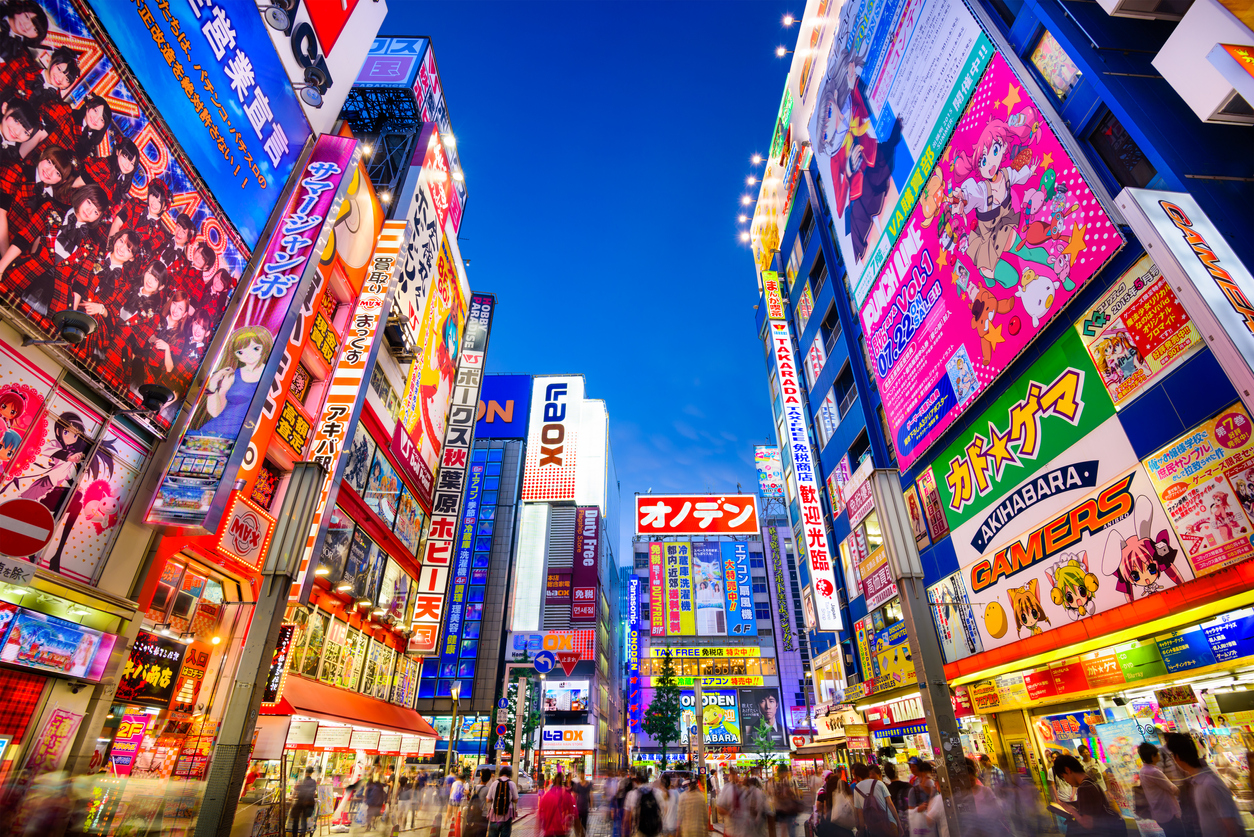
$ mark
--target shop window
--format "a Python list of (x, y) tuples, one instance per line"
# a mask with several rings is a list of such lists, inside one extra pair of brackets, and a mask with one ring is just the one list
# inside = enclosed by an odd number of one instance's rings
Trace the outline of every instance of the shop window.
[(343, 480), (349, 485), (360, 495), (364, 493), (371, 465), (378, 446), (370, 436), (364, 425), (360, 421), (356, 428), (352, 444), (348, 452), (345, 464)]
[(327, 579), (335, 588), (343, 577), (355, 527), (351, 519), (337, 506), (333, 510), (330, 518), (318, 567), (317, 574)]
[(321, 682), (332, 684), (338, 682), (346, 656), (345, 645), (349, 628), (348, 623), (332, 619), (327, 635), (327, 641), (319, 676)]
[(803, 250), (807, 248), (815, 227), (815, 222), (814, 215), (811, 209), (807, 206), (799, 228), (799, 237), (801, 241)]
[(761, 676), (775, 676), (777, 673), (777, 667), (776, 660), (771, 658), (764, 658), (759, 661)]
[(376, 363), (372, 372), (370, 386), (382, 403), (393, 422), (399, 419), (401, 411), (401, 402), (382, 369), (382, 363)]
[(751, 568), (764, 569), (765, 567), (765, 561), (760, 558), (755, 558), (751, 557), (750, 560)]
[(817, 299), (823, 288), (828, 278), (828, 268), (821, 252), (817, 256), (815, 263), (810, 272), (810, 280), (813, 296)]
[(1117, 183), (1124, 187), (1144, 188), (1153, 185), (1160, 185), (1156, 169), (1111, 111), (1107, 111), (1089, 136), (1088, 140)]
[(767, 586), (765, 582), (753, 581), (752, 584), (752, 589), (755, 594), (767, 594), (768, 592)]
[(360, 631), (349, 627), (348, 638), (345, 644), (345, 656), (337, 686), (355, 691), (365, 665), (365, 660), (369, 638)]
[(363, 498), (368, 506), (383, 520), (389, 529), (395, 526), (402, 486), (395, 470), (382, 451), (378, 449), (370, 468)]
[(263, 461), (250, 496), (251, 500), (267, 510), (271, 508), (283, 474), (281, 470), (275, 466), (268, 459)]
[(178, 634), (193, 633), (198, 640), (207, 641), (217, 629), (224, 607), (225, 594), (222, 580), (192, 565), (171, 561), (166, 564), (154, 594), (152, 605), (145, 616), (155, 624), (168, 625), (171, 632)]
[(1070, 91), (1079, 83), (1082, 74), (1078, 67), (1050, 32), (1046, 30), (1041, 35), (1030, 57), (1031, 62), (1040, 72), (1049, 86), (1060, 100), (1065, 100)]
[(804, 251), (801, 242), (800, 235), (794, 239), (786, 267), (786, 276), (787, 284), (790, 288), (799, 271), (801, 262), (804, 256)]
[(397, 536), (406, 546), (412, 554), (417, 554), (425, 519), (425, 515), (419, 505), (415, 495), (402, 485), (398, 506), (399, 510), (396, 521), (394, 530)]
[(829, 388), (819, 406), (815, 427), (820, 449), (826, 446), (833, 436), (838, 428), (842, 417), (839, 409), (835, 387)]
[(332, 619), (330, 614), (316, 608), (311, 615), (306, 627), (306, 641), (303, 648), (298, 649), (299, 664), (298, 673), (311, 678), (317, 678), (323, 649), (326, 644), (327, 630)]

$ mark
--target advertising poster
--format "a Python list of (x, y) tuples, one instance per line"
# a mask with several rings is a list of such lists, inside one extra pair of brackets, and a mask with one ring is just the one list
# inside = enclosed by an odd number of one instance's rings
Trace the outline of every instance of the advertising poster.
[(892, 575), (888, 560), (887, 551), (882, 547), (871, 553), (858, 567), (862, 590), (868, 611), (874, 610), (898, 595), (897, 585)]
[(1142, 256), (1091, 306), (1080, 315), (1075, 326), (1116, 407), (1121, 407), (1132, 400), (1171, 368), (1192, 355), (1204, 345), (1200, 333), (1149, 256)]
[(11, 665), (50, 672), (69, 677), (83, 677), (88, 671), (102, 636), (101, 632), (77, 624), (20, 607), (13, 616), (4, 644), (0, 651), (0, 661)]
[[(724, 588), (724, 607), (727, 620), (727, 636), (753, 636), (757, 635), (756, 618), (754, 613), (750, 575), (750, 568), (747, 544), (735, 542), (720, 542), (719, 547), (721, 552)], [(657, 595), (655, 586), (653, 596)], [(654, 635), (658, 635), (655, 628)]]
[[(451, 588), (441, 646), (442, 666), (455, 663), (459, 655), (467, 607), (467, 591), (470, 585), (473, 555), (474, 535), (479, 515), (485, 465), (471, 462), (465, 492), (460, 534), (455, 543), (456, 547)], [(546, 587), (545, 604), (550, 604), (549, 587)], [(552, 601), (556, 604), (563, 604), (558, 597)]]
[[(1148, 478), (1139, 465), (1098, 488), (1068, 502), (1065, 507), (1003, 545), (985, 553), (958, 552), (968, 599), (977, 605), (976, 621), (983, 650), (990, 650), (1111, 609), (1191, 580), (1194, 575)], [(960, 548), (959, 533), (955, 532), (955, 547)]]
[(860, 667), (864, 681), (873, 681), (875, 676), (875, 667), (871, 654), (872, 639), (874, 632), (871, 616), (856, 621), (854, 625), (855, 643), (858, 650)]
[[(736, 691), (710, 691), (702, 690), (703, 707), (701, 720), (705, 745), (732, 746), (741, 743), (741, 730)], [(693, 691), (681, 691), (681, 723), (683, 743), (687, 742), (687, 731), (697, 723), (695, 708), (695, 699)]]
[(769, 446), (757, 445), (755, 449), (755, 462), (757, 470), (759, 483), (759, 493), (764, 498), (783, 498), (783, 469), (780, 450), (777, 446)]
[(961, 573), (956, 573), (927, 589), (928, 600), (932, 607), (932, 616), (946, 661), (950, 663), (981, 652), (983, 648), (976, 622), (974, 609), (968, 597)]
[(142, 714), (124, 714), (114, 737), (109, 754), (109, 759), (112, 764), (112, 772), (121, 776), (130, 776), (149, 722), (153, 717), (143, 712)]
[(545, 593), (545, 607), (570, 607), (571, 593), (571, 573), (567, 571), (554, 571), (550, 570), (547, 574)]
[(665, 585), (665, 576), (662, 543), (649, 543), (649, 566), (650, 570), (649, 581), (650, 607), (650, 636), (666, 636)]
[(204, 525), (221, 486), (231, 486), (244, 454), (235, 444), (250, 422), (256, 422), (266, 402), (269, 383), (277, 374), (283, 348), (297, 324), (300, 302), (296, 300), (311, 263), (315, 264), (330, 229), (324, 222), (338, 205), (348, 172), (359, 153), (356, 140), (326, 135), (319, 139), (299, 183), (292, 193), (275, 235), (270, 240), (219, 358), (215, 359), (212, 372), (148, 512), (147, 523), (195, 526)]
[(665, 562), (667, 631), (667, 635), (696, 635), (695, 601), (693, 596), (692, 579), (691, 544), (687, 542), (668, 542), (663, 544)]
[(1239, 402), (1144, 460), (1145, 466), (1183, 544), (1186, 557), (1197, 575), (1204, 575), (1254, 556), (1254, 427), (1249, 415)]
[(601, 514), (597, 506), (581, 507), (576, 510), (573, 568), (571, 579), (572, 593), (572, 624), (582, 625), (595, 622), (597, 617), (598, 561), (601, 527)]
[(727, 623), (725, 611), (724, 581), (720, 546), (718, 542), (693, 542), (692, 547), (693, 578), (695, 589), (697, 635), (705, 636), (724, 636), (727, 632)]
[(1022, 530), (1069, 502), (1071, 497), (1102, 484), (1138, 462), (1106, 391), (1075, 332), (1066, 332), (947, 448), (938, 453), (930, 470), (936, 474), (937, 490), (962, 563), (964, 557), (984, 553), (1003, 539), (1001, 529), (1009, 527), (1007, 534)]
[[(774, 629), (777, 633), (779, 646), (783, 651), (792, 651), (796, 649), (797, 634), (792, 623), (792, 616), (795, 612), (792, 604), (790, 579), (793, 573), (785, 574), (781, 532), (780, 527), (771, 527), (765, 545), (769, 554), (768, 587), (773, 589), (775, 607), (771, 609)], [(752, 591), (741, 582), (742, 608), (746, 605), (752, 606)], [(756, 617), (754, 611), (741, 614), (746, 620)], [(813, 591), (811, 591), (811, 605), (813, 610)]]
[(544, 698), (545, 702), (544, 711), (549, 712), (557, 711), (566, 712), (584, 712), (589, 710), (589, 680), (572, 680), (570, 681), (546, 681), (545, 686)]
[(897, 3), (851, 0), (841, 7), (839, 24), (816, 96), (808, 127), (828, 203), (835, 216), (836, 240), (848, 272), (855, 308), (862, 304), (920, 194), (919, 190), (943, 150), (975, 84), (994, 50), (978, 23), (959, 0), (919, 0)]
[(838, 517), (845, 509), (845, 503), (843, 493), (844, 487), (851, 477), (852, 473), (847, 452), (828, 476), (827, 485), (833, 518)]
[(183, 661), (185, 646), (180, 642), (144, 631), (140, 631), (131, 649), (116, 692), (116, 702), (162, 707), (168, 706), (176, 688), (176, 675)]
[(66, 752), (73, 740), (84, 715), (57, 707), (53, 709), (39, 735), (28, 747), (24, 770), (33, 776), (60, 769)]
[(1124, 243), (1121, 236), (1004, 59), (994, 55), (899, 238), (860, 311), (875, 378), (883, 397), (886, 417), (902, 467), (910, 465), (935, 442)]
[(402, 395), (402, 415), (397, 433), (406, 432), (417, 457), (418, 498), (425, 511), (431, 511), (434, 476), (437, 468), (453, 393), (456, 366), (469, 304), (468, 291), (460, 256), (454, 253), (455, 242), (442, 235), (436, 263), (436, 276), (429, 292), (406, 385)]
[(740, 722), (746, 746), (756, 746), (758, 735), (764, 724), (774, 745), (777, 750), (788, 750), (787, 731), (784, 721), (784, 713), (779, 698), (777, 689), (739, 689)]
[(636, 533), (651, 535), (754, 535), (758, 532), (757, 498), (753, 495), (664, 495), (648, 494), (635, 497)]
[(1151, 733), (1152, 738), (1147, 738), (1140, 722), (1134, 719), (1117, 721), (1097, 724), (1093, 729), (1101, 745), (1107, 770), (1112, 771), (1118, 787), (1125, 790), (1121, 793), (1111, 795), (1125, 817), (1135, 817), (1134, 804), (1132, 789), (1139, 779), (1140, 760), (1137, 749), (1142, 742), (1159, 743), (1157, 733)]
[[(45, 123), (25, 145), (22, 193), (35, 194), (35, 164), (57, 147), (64, 155), (51, 183), (55, 187), (75, 159), (87, 188), (73, 203), (25, 201), (9, 208), (7, 221), (13, 250), (0, 261), (0, 298), (51, 340), (59, 336), (51, 318), (61, 310), (74, 308), (95, 318), (98, 329), (78, 345), (61, 347), (119, 397), (139, 407), (138, 386), (155, 380), (176, 394), (165, 410), (150, 419), (159, 427), (169, 427), (203, 360), (203, 347), (211, 339), (249, 255), (227, 234), (226, 219), (218, 218), (170, 143), (149, 117), (149, 107), (121, 77), (112, 52), (106, 52), (84, 18), (84, 7), (69, 0), (46, 0), (31, 5), (46, 15), (47, 29), (37, 28), (39, 39), (14, 40), (11, 54), (6, 57), (6, 98), (26, 99), (27, 117)], [(179, 340), (166, 369), (164, 352), (154, 345), (164, 334), (150, 296), (141, 296), (142, 274), (138, 267), (156, 257), (171, 270), (163, 290), (187, 294), (186, 323), (200, 316), (201, 336)], [(122, 265), (75, 281), (81, 288), (66, 287), (79, 261), (102, 261), (115, 212), (132, 234), (129, 256), (120, 249)], [(208, 131), (195, 118), (178, 137), (185, 149)], [(132, 3), (120, 9), (95, 9), (96, 15), (128, 15), (135, 30), (142, 26)], [(56, 54), (62, 84), (44, 84), (44, 65)], [(296, 161), (308, 130), (295, 133), (289, 168)], [(45, 232), (65, 240), (62, 246), (40, 249)], [(160, 222), (149, 221), (150, 198), (160, 198)], [(268, 215), (287, 175), (273, 185)], [(100, 212), (97, 221), (79, 221), (93, 207)], [(240, 182), (233, 179), (228, 199), (241, 193)], [(179, 214), (187, 215), (187, 227), (174, 224)], [(82, 223), (89, 235), (69, 235)], [(171, 51), (170, 58), (182, 67), (182, 56)]]
[(132, 72), (171, 128), (177, 128), (179, 144), (249, 246), (254, 247), (312, 131), (270, 39), (265, 22), (251, 3), (231, 0), (209, 4), (168, 4), (147, 0), (138, 4), (94, 4), (93, 9)]
[(903, 492), (903, 496), (911, 526), (918, 550), (922, 550), (929, 546), (931, 542), (929, 538), (927, 526), (917, 490), (913, 484)]
[(924, 469), (916, 480), (916, 484), (930, 534), (934, 541), (938, 541), (949, 534), (950, 529), (938, 491), (935, 475), (932, 468), (928, 467)]
[(910, 651), (904, 622), (900, 621), (867, 635), (871, 645), (869, 650), (876, 679), (876, 692), (894, 685), (902, 685), (916, 681), (916, 674)]

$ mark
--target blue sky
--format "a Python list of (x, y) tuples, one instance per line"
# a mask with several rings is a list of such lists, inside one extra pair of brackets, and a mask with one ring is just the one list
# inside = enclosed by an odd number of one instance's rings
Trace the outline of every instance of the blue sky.
[(393, 1), (380, 35), (429, 35), (434, 46), (470, 195), (460, 244), (472, 287), (499, 296), (487, 362), (491, 373), (584, 373), (588, 397), (606, 400), (624, 507), (621, 555), (629, 555), (631, 497), (637, 492), (734, 492), (738, 481), (747, 492), (755, 488), (752, 446), (772, 435), (762, 346), (755, 333), (756, 286), (750, 253), (738, 240), (737, 219), (753, 152), (766, 152), (788, 67), (773, 49), (794, 43), (797, 32), (780, 26), (785, 12), (801, 15), (804, 2), (498, 3)]

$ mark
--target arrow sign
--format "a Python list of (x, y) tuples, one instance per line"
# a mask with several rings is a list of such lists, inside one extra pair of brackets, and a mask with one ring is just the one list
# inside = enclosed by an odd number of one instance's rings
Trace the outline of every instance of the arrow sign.
[(557, 663), (557, 659), (552, 651), (544, 650), (536, 654), (533, 660), (533, 665), (537, 672), (544, 674), (548, 674), (553, 670)]
[(559, 651), (556, 655), (566, 675), (570, 676), (579, 661), (579, 656), (578, 652), (566, 651)]

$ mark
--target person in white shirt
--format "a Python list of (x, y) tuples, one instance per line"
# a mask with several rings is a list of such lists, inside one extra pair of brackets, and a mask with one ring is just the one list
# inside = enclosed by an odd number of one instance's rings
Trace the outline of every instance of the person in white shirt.
[(1154, 745), (1144, 741), (1138, 748), (1138, 753), (1143, 765), (1139, 772), (1140, 786), (1144, 792), (1153, 818), (1162, 828), (1167, 837), (1184, 837), (1185, 833), (1179, 801), (1179, 789), (1164, 773), (1157, 765), (1161, 758), (1158, 748)]

